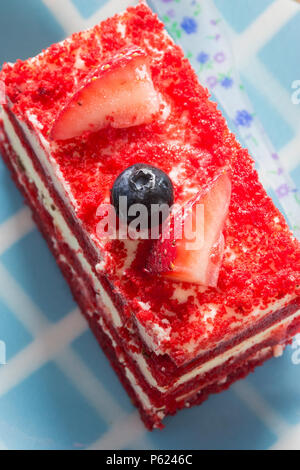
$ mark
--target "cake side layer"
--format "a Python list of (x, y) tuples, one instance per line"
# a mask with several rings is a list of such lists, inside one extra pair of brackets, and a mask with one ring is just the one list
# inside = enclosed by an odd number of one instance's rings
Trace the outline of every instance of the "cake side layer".
[[(205, 395), (207, 399), (206, 390), (210, 390), (210, 393), (220, 390), (229, 386), (231, 378), (232, 375), (235, 376), (235, 373), (230, 375), (228, 378), (227, 382), (224, 381), (224, 375), (226, 371), (225, 372), (223, 371), (215, 385), (212, 384), (208, 386), (205, 386), (205, 394), (203, 389), (202, 388), (204, 387), (201, 387), (201, 394), (199, 391), (199, 387), (197, 387), (197, 397), (201, 396), (203, 402)], [(145, 397), (145, 393), (143, 391), (142, 396), (142, 402), (144, 407), (143, 410), (143, 415), (145, 419), (145, 413), (147, 413), (147, 421), (149, 426), (149, 420), (150, 422), (153, 418), (153, 413), (155, 408), (154, 404), (151, 409), (153, 411), (150, 411), (148, 407), (152, 400), (151, 398), (146, 399)], [(195, 397), (193, 397), (193, 391), (190, 391), (186, 390), (185, 393), (189, 398), (189, 401), (187, 402), (187, 406), (190, 405), (190, 401), (195, 402)], [(168, 400), (168, 412), (174, 413), (176, 407), (172, 401), (173, 400)], [(251, 360), (250, 359), (245, 363), (249, 363), (248, 372), (253, 369), (250, 367), (250, 363), (252, 367), (252, 358)], [(132, 378), (132, 373), (127, 371), (126, 376), (128, 376)], [(162, 413), (160, 412), (159, 416), (156, 416), (156, 422), (155, 420), (157, 426), (157, 419), (160, 415), (160, 419), (162, 417)], [(136, 388), (140, 392), (141, 389), (140, 384), (137, 388), (135, 385), (135, 390)], [(137, 380), (136, 377), (134, 380), (132, 379), (133, 383), (133, 387)], [(82, 287), (80, 283), (79, 288), (80, 292), (82, 292)], [(180, 405), (178, 402), (178, 406), (180, 407), (184, 406), (183, 405), (182, 401)], [(255, 353), (253, 355), (257, 360), (257, 354)], [(265, 348), (267, 344), (263, 344), (262, 347)], [(240, 370), (240, 364), (239, 362), (237, 365), (239, 364), (239, 366), (238, 370)], [(158, 406), (158, 404), (156, 400), (153, 401), (156, 402), (156, 406)], [(36, 219), (40, 222), (40, 218)], [(86, 304), (83, 305), (85, 306), (84, 311), (86, 308)], [(290, 333), (292, 334), (296, 332), (295, 331)], [(233, 365), (233, 371), (235, 366), (235, 365)], [(35, 199), (36, 198), (33, 198), (33, 203)], [(148, 417), (152, 416), (152, 418), (151, 419)], [(298, 323), (298, 329), (299, 327), (299, 321)], [(99, 335), (99, 330), (98, 332), (98, 337)], [(138, 394), (139, 398), (140, 400), (140, 396)], [(77, 292), (77, 296), (78, 298), (78, 294)], [(146, 407), (145, 409), (145, 405), (147, 405)], [(60, 261), (59, 264), (61, 264)], [(115, 367), (116, 369), (116, 364)], [(124, 379), (123, 382), (124, 384)], [(198, 399), (197, 402), (198, 404)]]
[[(123, 168), (138, 161), (157, 164), (171, 176), (174, 182), (177, 202), (182, 200), (187, 191), (195, 191), (220, 168), (229, 167), (232, 171), (233, 194), (228, 224), (225, 229), (226, 252), (217, 290), (199, 288), (193, 285), (183, 285), (143, 276), (138, 261), (146, 256), (146, 250), (137, 245), (134, 263), (128, 263), (128, 251), (124, 243), (116, 241), (105, 246), (109, 262), (100, 264), (104, 276), (109, 276), (111, 284), (118, 290), (128, 310), (128, 316), (134, 315), (158, 353), (168, 353), (178, 365), (191, 361), (199, 352), (213, 349), (220, 341), (238, 332), (244, 322), (251, 324), (253, 320), (253, 307), (262, 309), (275, 300), (282, 300), (287, 294), (294, 295), (297, 285), (299, 254), (299, 245), (293, 240), (283, 219), (262, 188), (247, 152), (240, 147), (228, 130), (225, 122), (214, 104), (208, 101), (208, 94), (198, 83), (197, 78), (180, 50), (167, 36), (162, 25), (146, 6), (140, 6), (107, 21), (87, 32), (77, 34), (60, 44), (52, 47), (36, 59), (5, 66), (3, 75), (8, 95), (14, 110), (33, 135), (41, 134), (51, 150), (47, 157), (59, 170), (57, 178), (63, 176), (63, 183), (72, 195), (74, 208), (80, 207), (76, 215), (85, 226), (89, 237), (95, 237), (95, 206), (105, 199), (114, 179)], [(57, 111), (74, 91), (77, 83), (96, 65), (130, 42), (143, 47), (153, 62), (151, 68), (154, 85), (170, 107), (170, 114), (152, 125), (128, 130), (107, 130), (62, 144), (49, 142), (47, 132)], [(120, 258), (126, 269), (119, 273)], [(118, 29), (122, 23), (122, 35)]]
[[(147, 381), (159, 391), (168, 393), (173, 390), (176, 390), (183, 384), (190, 381), (196, 377), (199, 382), (199, 376), (206, 373), (211, 369), (218, 367), (226, 361), (242, 354), (249, 349), (251, 351), (254, 345), (262, 341), (276, 330), (278, 326), (277, 324), (267, 330), (229, 350), (224, 354), (209, 361), (202, 366), (196, 368), (187, 374), (175, 378), (175, 383), (168, 387), (160, 387), (152, 376), (144, 357), (140, 354), (133, 354), (133, 357)], [(15, 135), (15, 142), (16, 150), (19, 150), (19, 155), (23, 154), (21, 160), (23, 167), (30, 172), (30, 177), (37, 185), (40, 192), (39, 199), (43, 201), (54, 220), (58, 228), (57, 235), (59, 232), (65, 237), (64, 242), (68, 244), (72, 238), (72, 234), (67, 230), (65, 221), (59, 214), (58, 208), (55, 208), (55, 204), (40, 180), (38, 175), (35, 173), (29, 158), (24, 156), (24, 152), (19, 141), (20, 148), (16, 145), (17, 138)], [(78, 257), (79, 247), (74, 240), (69, 247), (76, 252)], [(80, 255), (80, 263), (85, 272), (87, 266), (86, 261), (82, 264), (82, 255)], [(111, 317), (111, 308), (112, 304), (110, 302), (108, 309), (110, 321), (114, 321)], [(105, 302), (106, 306), (105, 311), (107, 308), (107, 297), (105, 293), (105, 298), (101, 297), (101, 302)], [(6, 120), (6, 127), (9, 131), (9, 122)], [(292, 314), (292, 310), (289, 317), (293, 318)], [(113, 318), (117, 314), (116, 310)], [(115, 324), (114, 327), (119, 326)]]
[[(160, 427), (160, 421), (166, 414), (175, 412), (177, 408), (194, 404), (207, 398), (208, 394), (228, 387), (233, 380), (233, 377), (237, 377), (237, 372), (243, 370), (249, 372), (258, 361), (257, 353), (251, 348), (251, 355), (244, 359), (238, 359), (236, 364), (231, 365), (231, 369), (227, 367), (212, 379), (205, 381), (200, 387), (198, 384), (194, 390), (189, 388), (179, 391), (179, 394), (170, 396), (166, 398), (162, 397), (160, 401), (151, 395), (151, 388), (148, 395), (141, 386), (133, 368), (129, 367), (123, 356), (126, 352), (120, 353), (120, 349), (121, 345), (116, 343), (102, 317), (101, 324), (105, 334), (109, 336), (111, 344), (111, 350), (117, 349), (119, 353), (114, 352), (115, 357), (118, 358), (118, 366), (115, 362), (114, 367), (121, 375), (123, 384), (126, 376), (125, 385), (130, 394), (134, 394), (135, 399), (139, 404), (143, 416), (148, 426)], [(84, 311), (86, 311), (86, 300), (84, 297), (85, 290), (82, 290), (82, 284), (76, 281), (79, 285), (76, 291), (76, 297), (79, 303), (84, 305)], [(33, 193), (32, 202), (35, 205), (39, 199), (44, 200), (44, 198), (39, 197), (37, 193)], [(267, 348), (268, 357), (270, 355), (266, 339), (261, 345), (262, 348)], [(287, 339), (285, 333), (281, 331), (282, 340)], [(275, 342), (280, 339), (280, 335), (275, 335)], [(61, 240), (57, 231), (56, 236), (58, 241)], [(101, 336), (98, 328), (97, 336)], [(259, 357), (259, 361), (262, 362), (263, 357)], [(80, 291), (80, 295), (78, 300), (78, 291)], [(41, 223), (41, 218), (36, 219)], [(54, 245), (51, 251), (55, 251)], [(293, 318), (289, 318), (291, 324)], [(60, 266), (62, 263), (58, 259)], [(277, 324), (275, 329), (279, 329)], [(59, 252), (54, 254), (58, 256)], [(49, 237), (48, 233), (45, 237)], [(52, 243), (50, 237), (50, 244)], [(101, 342), (103, 343), (103, 337)]]
[[(259, 309), (254, 309), (253, 316), (255, 319), (255, 324), (250, 325), (249, 331), (247, 333), (247, 324), (244, 325), (244, 329), (241, 334), (239, 341), (241, 341), (251, 336), (253, 328), (256, 328), (260, 318), (269, 317), (269, 313), (273, 310), (277, 310), (288, 304), (294, 298), (285, 298), (280, 301), (270, 304), (268, 308), (264, 311), (260, 311)], [(9, 115), (5, 109), (4, 115), (7, 126), (13, 126), (14, 130), (7, 129), (7, 132), (13, 143), (16, 139), (20, 140), (19, 145), (23, 147), (24, 151), (28, 153), (29, 149), (28, 144), (23, 140), (17, 125), (10, 114)], [(94, 264), (90, 264), (92, 258), (86, 259), (87, 253), (85, 250), (81, 255), (84, 268), (90, 277), (92, 276), (96, 291), (100, 291), (108, 287), (102, 285), (98, 278), (97, 278), (93, 269)], [(231, 341), (227, 341), (227, 343), (223, 340), (214, 352), (213, 350), (206, 351), (202, 358), (198, 360), (190, 366), (187, 366), (187, 370), (194, 368), (199, 363), (205, 362), (207, 357), (212, 357), (217, 356), (232, 346)], [(121, 326), (123, 320), (120, 316), (119, 302), (115, 308), (111, 306), (110, 310), (114, 315), (114, 320), (116, 327)], [(75, 242), (79, 243), (83, 241), (78, 235), (77, 231), (75, 235), (71, 233), (66, 235), (67, 239), (71, 239), (72, 236), (71, 245)], [(41, 155), (41, 150), (36, 143), (35, 148), (39, 153), (39, 159), (43, 159), (46, 158)], [(272, 324), (270, 317), (270, 322), (265, 325), (262, 323), (261, 328), (265, 328)], [(44, 176), (43, 179), (43, 184), (52, 180)], [(68, 227), (69, 218), (68, 214), (64, 216)], [(31, 153), (30, 158), (35, 159), (35, 153)], [(55, 204), (57, 200), (57, 196), (54, 192)], [(170, 365), (164, 364), (166, 368), (170, 369)], [(48, 190), (51, 191), (51, 187), (48, 183)], [(235, 344), (238, 343), (238, 338), (235, 338)], [(73, 229), (73, 225), (69, 227), (69, 231)], [(107, 291), (107, 295), (110, 296), (111, 292)], [(59, 213), (61, 205), (56, 211)], [(111, 301), (114, 302), (116, 298), (112, 298)], [(39, 172), (41, 172), (41, 168), (38, 168)], [(144, 368), (148, 368), (144, 363)], [(14, 133), (19, 134), (15, 137)], [(273, 321), (277, 321), (275, 317)], [(34, 140), (33, 135), (31, 140)], [(79, 250), (80, 246), (76, 248)]]
[[(35, 186), (20, 175), (19, 171), (23, 171), (22, 167), (18, 167), (17, 159), (14, 160), (12, 155), (8, 148), (7, 144), (2, 140), (1, 129), (1, 119), (0, 121), (0, 151), (18, 187), (21, 191), (26, 201), (31, 208), (34, 220), (42, 234), (46, 240), (51, 251), (55, 258), (57, 263), (70, 287), (74, 298), (93, 331), (97, 333), (97, 338), (103, 350), (110, 361), (122, 384), (126, 390), (134, 405), (138, 407), (145, 425), (150, 429), (154, 427), (162, 427), (160, 418), (155, 416), (155, 409), (145, 411), (142, 402), (136, 394), (125, 374), (123, 368), (119, 363), (113, 349), (108, 336), (100, 330), (98, 320), (91, 318), (96, 309), (100, 312), (100, 306), (97, 302), (97, 307), (85, 297), (86, 285), (78, 275), (78, 272), (74, 270), (70, 262), (70, 258), (65, 257), (65, 252), (58, 251), (58, 242), (57, 237), (59, 233), (55, 233), (55, 227), (52, 222), (52, 217), (47, 215), (46, 209), (41, 209), (42, 205), (37, 210), (37, 203), (39, 196)], [(26, 185), (23, 184), (27, 181)]]

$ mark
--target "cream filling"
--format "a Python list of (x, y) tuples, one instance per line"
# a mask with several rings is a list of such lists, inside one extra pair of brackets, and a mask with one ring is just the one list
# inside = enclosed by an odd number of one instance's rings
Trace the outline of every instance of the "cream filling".
[(111, 342), (119, 361), (123, 366), (126, 376), (136, 394), (139, 398), (144, 408), (144, 409), (154, 412), (159, 411), (159, 409), (155, 408), (152, 404), (148, 396), (137, 382), (135, 377), (129, 369), (124, 363), (124, 359), (121, 354), (117, 355), (117, 345), (104, 323), (103, 319), (100, 319), (99, 322), (103, 331), (109, 338)]
[[(183, 394), (183, 395), (176, 397), (176, 401), (178, 402), (182, 400), (185, 400), (193, 398), (196, 395), (200, 394), (203, 388), (203, 386), (199, 388), (196, 388), (193, 390)], [(255, 360), (261, 358), (261, 359), (269, 353), (272, 348), (273, 347), (268, 347), (259, 351), (256, 355), (248, 359), (246, 363), (250, 363)], [(228, 376), (224, 376), (223, 378), (219, 379), (217, 383), (220, 384), (224, 384), (228, 381)], [(190, 406), (190, 402), (186, 401), (185, 406), (188, 407)]]
[(247, 352), (251, 348), (267, 339), (277, 328), (288, 324), (300, 315), (300, 309), (291, 316), (274, 325), (268, 329), (261, 332), (227, 351), (211, 360), (206, 362), (187, 373), (183, 375), (176, 381), (172, 387), (160, 387), (152, 375), (143, 356), (139, 354), (135, 354), (134, 357), (148, 383), (163, 393), (169, 392), (175, 389), (179, 386), (195, 378), (208, 372), (213, 369), (222, 365), (227, 361), (231, 359), (233, 360), (240, 355)]
[[(241, 354), (249, 349), (253, 346), (267, 339), (278, 327), (287, 326), (300, 314), (300, 310), (293, 314), (293, 315), (272, 327), (265, 331), (255, 336), (248, 347), (234, 348), (230, 351), (228, 351), (228, 356), (225, 360), (232, 358), (233, 360), (235, 355)], [(157, 413), (162, 420), (164, 416), (163, 411), (165, 407), (160, 408), (152, 407), (151, 400), (149, 397), (137, 382), (131, 371), (124, 365), (125, 374), (136, 394), (139, 398), (145, 410)], [(195, 389), (176, 397), (176, 401), (180, 401), (184, 399), (190, 398), (196, 393), (202, 392), (197, 386)], [(103, 331), (110, 339), (117, 356), (117, 346), (109, 331), (104, 324), (103, 320), (100, 319), (100, 323)], [(261, 357), (269, 352), (270, 346), (257, 353), (255, 357)], [(164, 389), (160, 387), (155, 387), (162, 391), (169, 392), (173, 389)], [(276, 353), (276, 348), (278, 347), (283, 348), (279, 345), (273, 348), (274, 352), (274, 357), (278, 357)], [(124, 359), (119, 354), (118, 359), (120, 363), (124, 363)], [(227, 382), (227, 376), (223, 376), (222, 383)], [(236, 354), (230, 354), (235, 349)], [(179, 385), (178, 381), (175, 385)], [(208, 368), (211, 369), (213, 366)]]
[[(94, 273), (90, 265), (86, 259), (78, 242), (70, 230), (63, 217), (56, 206), (48, 191), (33, 166), (31, 160), (16, 133), (8, 117), (5, 112), (3, 120), (5, 131), (9, 138), (13, 148), (21, 160), (29, 180), (33, 181), (39, 191), (40, 197), (45, 207), (52, 217), (55, 225), (60, 232), (64, 240), (77, 255), (83, 269), (90, 276), (95, 290), (100, 299), (101, 305), (105, 305), (105, 313), (115, 328), (122, 326), (122, 322), (118, 312), (109, 296), (103, 288), (99, 280)], [(267, 330), (252, 337), (221, 355), (203, 364), (189, 372), (183, 375), (174, 383), (172, 387), (160, 387), (153, 376), (142, 354), (132, 354), (132, 355), (145, 378), (151, 386), (163, 393), (169, 392), (179, 386), (199, 375), (206, 373), (210, 370), (223, 364), (228, 360), (237, 356), (245, 352), (250, 348), (267, 338), (277, 327), (288, 323), (299, 315), (299, 311), (292, 316), (275, 325)], [(276, 307), (272, 305), (271, 311), (279, 307), (277, 302)], [(286, 303), (286, 299), (283, 299), (282, 305)]]
[[(77, 209), (77, 203), (74, 198), (69, 186), (64, 179), (59, 167), (54, 159), (51, 155), (50, 143), (44, 138), (41, 132), (41, 125), (34, 114), (27, 112), (27, 118), (31, 123), (36, 133), (36, 136), (33, 134), (24, 122), (17, 120), (20, 126), (34, 151), (38, 156), (41, 164), (44, 170), (49, 176), (54, 185), (55, 188), (60, 196), (61, 196), (72, 212)], [(46, 150), (49, 156), (47, 158)]]
[[(162, 327), (158, 325), (152, 325), (148, 332), (145, 326), (137, 323), (139, 333), (145, 344), (158, 355), (162, 355), (169, 352), (162, 348), (171, 338), (171, 328), (167, 319), (166, 324)], [(270, 313), (287, 305), (297, 296), (287, 295), (284, 298), (271, 303), (266, 309), (256, 308), (251, 312), (251, 323), (256, 322)], [(186, 354), (187, 362), (193, 359), (206, 351), (200, 348), (198, 342), (193, 339), (182, 346), (184, 354)], [(198, 321), (206, 322), (208, 319), (213, 320), (218, 312), (218, 307), (212, 303), (205, 306), (206, 313), (202, 312), (202, 319)], [(174, 294), (173, 293), (173, 298), (177, 298), (177, 289), (178, 289), (180, 298), (183, 292), (185, 293), (185, 299), (187, 300), (189, 294), (191, 295), (195, 294), (194, 289), (188, 289), (187, 291), (183, 291), (181, 287), (179, 285)], [(228, 318), (229, 317), (233, 316), (238, 317), (235, 323), (231, 325), (232, 329), (236, 326), (240, 326), (239, 318), (237, 314), (227, 307)], [(240, 314), (240, 320), (244, 322), (244, 330), (250, 325), (250, 321), (245, 322), (244, 317)], [(234, 331), (232, 331), (232, 335), (228, 334), (227, 338), (223, 338), (216, 346), (221, 344), (224, 340), (234, 336)], [(199, 311), (201, 311), (201, 305), (198, 305)], [(192, 315), (189, 321), (193, 321)], [(211, 329), (213, 328), (212, 323), (210, 323)], [(207, 326), (207, 331), (209, 331), (209, 326)]]

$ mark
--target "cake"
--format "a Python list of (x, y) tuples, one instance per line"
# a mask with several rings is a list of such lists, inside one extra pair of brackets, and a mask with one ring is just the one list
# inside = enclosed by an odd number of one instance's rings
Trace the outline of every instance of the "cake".
[[(162, 24), (145, 3), (142, 2), (88, 30), (77, 33), (28, 60), (4, 64), (0, 76), (0, 140), (1, 154), (32, 213), (88, 323), (148, 428), (161, 428), (164, 417), (180, 409), (202, 403), (212, 394), (224, 390), (271, 357), (281, 355), (285, 347), (300, 330), (300, 248), (281, 214), (266, 193), (258, 178), (253, 160), (228, 129), (225, 119), (198, 80), (183, 52), (169, 37)], [(113, 202), (119, 229), (123, 222), (114, 199), (125, 188), (133, 196), (151, 185), (152, 197), (160, 195), (170, 208), (174, 202), (178, 208), (159, 224), (158, 237), (131, 237), (104, 237), (98, 232), (105, 214), (98, 209)], [(174, 228), (180, 208), (186, 208), (193, 220), (197, 203), (203, 208), (204, 242), (189, 252)], [(133, 177), (136, 184), (135, 191), (127, 184)], [(165, 227), (169, 227), (169, 237), (164, 237)]]

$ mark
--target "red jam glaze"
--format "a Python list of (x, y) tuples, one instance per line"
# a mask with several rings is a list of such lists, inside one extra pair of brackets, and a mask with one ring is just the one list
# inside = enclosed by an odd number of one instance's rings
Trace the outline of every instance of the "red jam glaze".
[[(33, 113), (44, 128), (40, 131), (47, 139), (51, 126), (59, 111), (76, 89), (76, 85), (92, 68), (129, 43), (143, 48), (151, 58), (151, 71), (155, 88), (160, 92), (171, 111), (166, 120), (162, 115), (154, 124), (127, 129), (107, 129), (63, 142), (52, 144), (52, 153), (79, 206), (78, 216), (91, 234), (95, 234), (97, 222), (96, 210), (100, 203), (109, 200), (110, 190), (117, 175), (127, 167), (137, 162), (144, 162), (158, 166), (169, 174), (178, 165), (182, 172), (173, 180), (176, 203), (185, 200), (188, 190), (202, 185), (225, 166), (232, 175), (232, 195), (229, 215), (224, 232), (226, 251), (218, 282), (218, 289), (197, 289), (195, 295), (180, 303), (172, 297), (179, 283), (143, 273), (142, 269), (149, 249), (149, 242), (143, 242), (138, 245), (134, 261), (121, 277), (117, 273), (125, 262), (127, 252), (123, 241), (108, 242), (106, 248), (109, 255), (106, 268), (107, 274), (126, 301), (129, 316), (134, 309), (135, 315), (142, 324), (154, 323), (163, 326), (167, 318), (172, 333), (165, 350), (172, 351), (174, 356), (182, 354), (182, 346), (192, 339), (201, 343), (202, 347), (208, 347), (224, 338), (231, 330), (237, 316), (248, 317), (254, 306), (266, 307), (271, 301), (299, 291), (300, 256), (299, 243), (293, 239), (283, 218), (263, 189), (248, 152), (240, 146), (228, 129), (225, 121), (215, 103), (208, 100), (208, 91), (201, 86), (189, 63), (183, 56), (181, 49), (173, 44), (163, 31), (163, 26), (149, 8), (142, 4), (135, 8), (129, 8), (125, 14), (108, 19), (88, 32), (76, 33), (68, 41), (53, 45), (34, 61), (19, 61), (13, 66), (5, 63), (0, 78), (5, 81), (7, 95), (18, 118), (28, 123), (26, 111)], [(216, 305), (217, 312), (214, 318), (203, 320), (203, 316), (207, 311), (206, 305), (212, 302)], [(150, 310), (142, 310), (136, 299), (149, 303)], [(125, 26), (126, 34), (123, 38), (118, 27), (120, 19)], [(179, 286), (183, 289), (194, 287), (186, 283)], [(234, 308), (232, 315), (228, 315), (228, 308)]]

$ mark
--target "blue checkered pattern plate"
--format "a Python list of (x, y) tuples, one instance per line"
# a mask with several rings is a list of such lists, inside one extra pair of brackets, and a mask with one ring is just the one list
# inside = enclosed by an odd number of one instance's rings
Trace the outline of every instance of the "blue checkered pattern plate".
[[(0, 366), (0, 448), (19, 449), (265, 449), (300, 449), (300, 340), (296, 340), (280, 359), (272, 360), (249, 377), (222, 394), (212, 397), (200, 407), (180, 412), (177, 416), (166, 419), (166, 430), (150, 432), (145, 430), (129, 400), (81, 316), (54, 261), (12, 182), (4, 165), (0, 162), (0, 360), (7, 363)], [(300, 181), (300, 106), (296, 89), (299, 76), (300, 51), (299, 47), (300, 7), (291, 0), (214, 0), (151, 0), (150, 4), (163, 20), (172, 36), (184, 49), (200, 77), (220, 104), (231, 127), (254, 155), (257, 146), (257, 161), (261, 177), (277, 205), (285, 208), (288, 219), (296, 231), (300, 221), (295, 203), (299, 200), (297, 191)], [(74, 31), (84, 29), (135, 2), (126, 0), (11, 0), (0, 4), (0, 63), (30, 56)], [(229, 50), (233, 51), (234, 62), (226, 62)], [(243, 94), (233, 94), (237, 84)], [(205, 3), (212, 7), (209, 11), (203, 7)], [(225, 28), (227, 41), (222, 36)]]

